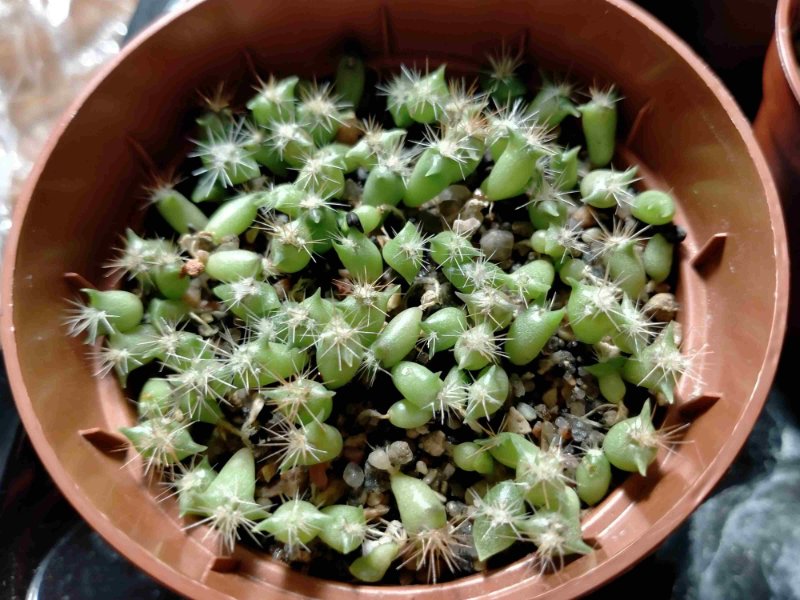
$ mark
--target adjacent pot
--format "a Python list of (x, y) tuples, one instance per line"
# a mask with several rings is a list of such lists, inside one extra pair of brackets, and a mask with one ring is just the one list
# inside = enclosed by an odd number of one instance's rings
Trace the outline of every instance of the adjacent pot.
[[(623, 572), (658, 546), (699, 504), (731, 464), (755, 422), (774, 375), (784, 329), (788, 275), (786, 238), (778, 199), (765, 162), (745, 120), (723, 86), (682, 42), (642, 10), (622, 0), (508, 0), (500, 4), (476, 0), (392, 0), (293, 1), (209, 0), (157, 22), (127, 48), (64, 117), (18, 203), (3, 273), (2, 338), (9, 375), (22, 418), (41, 458), (60, 488), (92, 526), (129, 559), (171, 588), (194, 598), (482, 598), (566, 598), (584, 594)], [(73, 270), (99, 282), (102, 265), (121, 230), (138, 214), (138, 190), (147, 170), (137, 146), (161, 165), (183, 142), (197, 86), (219, 80), (251, 82), (244, 50), (260, 73), (331, 73), (341, 42), (355, 36), (376, 67), (432, 57), (466, 69), (480, 65), (486, 52), (505, 41), (527, 40), (528, 60), (588, 80), (616, 82), (625, 98), (622, 104), (626, 150), (620, 158), (641, 162), (647, 183), (671, 189), (681, 205), (677, 220), (689, 233), (681, 252), (679, 291), (685, 348), (699, 353), (697, 367), (703, 384), (682, 383), (667, 422), (693, 421), (681, 446), (661, 453), (648, 479), (632, 476), (584, 519), (585, 532), (597, 550), (537, 580), (528, 559), (489, 573), (434, 586), (386, 588), (349, 585), (308, 578), (243, 547), (232, 557), (217, 556), (200, 531), (185, 532), (170, 500), (159, 504), (134, 468), (125, 465), (126, 449), (114, 432), (136, 416), (113, 379), (95, 380), (80, 342), (66, 337), (60, 321), (71, 289), (63, 274)]]
[[(793, 36), (800, 26), (800, 2), (796, 0), (778, 0), (775, 20), (775, 31), (765, 59), (763, 75), (763, 100), (754, 124), (754, 131), (770, 166), (782, 200), (788, 229), (797, 232), (800, 227), (800, 61), (797, 56)], [(800, 294), (796, 287), (800, 276), (800, 237), (795, 235), (790, 238), (791, 257), (795, 257), (792, 267), (792, 278), (795, 284), (791, 294), (791, 305), (796, 309), (789, 319), (789, 326), (793, 334), (800, 333)]]

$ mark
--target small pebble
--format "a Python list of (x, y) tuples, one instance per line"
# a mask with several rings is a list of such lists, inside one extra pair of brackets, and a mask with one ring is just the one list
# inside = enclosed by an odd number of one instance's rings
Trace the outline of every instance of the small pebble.
[(456, 470), (455, 466), (451, 463), (447, 463), (442, 470), (442, 475), (445, 480), (448, 480), (454, 473), (455, 475)]
[(349, 146), (354, 145), (359, 139), (363, 133), (363, 129), (358, 120), (354, 118), (350, 118), (343, 121), (336, 133), (336, 141)]
[(530, 372), (526, 372), (522, 374), (522, 381), (525, 388), (526, 393), (532, 392), (536, 387), (534, 379), (535, 377), (534, 373)]
[(430, 486), (439, 475), (439, 470), (434, 468), (429, 470), (427, 474), (424, 476), (423, 481)]
[(456, 219), (453, 223), (453, 231), (459, 235), (470, 236), (480, 227), (480, 221), (479, 221), (473, 217), (466, 219)]
[[(546, 374), (548, 372), (553, 368), (554, 363), (548, 356), (544, 356), (546, 357), (541, 358), (538, 365), (537, 373), (540, 375)], [(545, 348), (545, 354), (546, 354), (555, 350), (555, 345), (552, 341), (558, 339), (554, 337), (549, 340)]]
[(272, 502), (269, 493), (269, 489), (260, 485), (257, 489), (255, 496), (255, 499), (257, 503), (266, 509), (272, 506)]
[(403, 296), (398, 293), (391, 296), (387, 305), (387, 311), (392, 312), (399, 308), (402, 304), (403, 300)]
[(615, 213), (618, 219), (626, 219), (626, 224), (631, 222), (631, 207), (625, 203), (619, 203), (616, 208)]
[(463, 204), (469, 201), (472, 196), (472, 192), (466, 185), (451, 185), (444, 189), (439, 195), (439, 199), (442, 201), (454, 201)]
[(363, 469), (357, 463), (349, 462), (345, 468), (343, 474), (343, 478), (346, 484), (352, 488), (356, 489), (362, 486), (364, 482), (365, 476)]
[(461, 203), (453, 200), (446, 199), (439, 201), (437, 205), (431, 208), (430, 211), (424, 212), (421, 216), (422, 223), (424, 227), (430, 227), (439, 221), (443, 222), (447, 225), (451, 227), (453, 222), (459, 215), (462, 205)]
[(422, 437), (420, 444), (421, 449), (431, 456), (437, 457), (442, 455), (445, 451), (446, 436), (443, 431), (436, 431)]
[(531, 426), (526, 417), (518, 410), (514, 407), (512, 407), (508, 410), (507, 415), (505, 428), (508, 432), (525, 435), (531, 432)]
[(571, 424), (572, 436), (575, 441), (579, 443), (584, 441), (588, 435), (589, 431), (588, 426), (584, 422), (579, 419), (574, 419)]
[(463, 219), (473, 218), (481, 222), (484, 220), (483, 210), (488, 206), (488, 203), (483, 200), (476, 198), (470, 198), (465, 204), (459, 216)]
[(467, 505), (461, 502), (451, 500), (446, 503), (445, 508), (448, 515), (452, 517), (464, 517), (468, 515), (469, 509)]
[(510, 383), (512, 397), (519, 398), (525, 395), (525, 387), (522, 379), (519, 374), (515, 373), (511, 373), (509, 376), (509, 385)]
[(669, 293), (657, 293), (648, 300), (643, 309), (645, 314), (657, 322), (662, 322), (666, 323), (674, 320), (679, 309), (679, 305), (676, 300), (674, 295)]
[(575, 210), (571, 217), (575, 221), (583, 228), (587, 229), (594, 225), (596, 221), (592, 210), (588, 206), (584, 205)]
[(356, 182), (349, 178), (345, 179), (345, 187), (343, 197), (347, 200), (354, 201), (360, 199), (363, 192), (363, 188)]
[(510, 258), (514, 244), (514, 235), (509, 231), (498, 229), (491, 229), (481, 236), (480, 242), (480, 246), (485, 255), (490, 258), (493, 262), (502, 262)]
[(511, 224), (511, 229), (514, 234), (526, 238), (530, 238), (534, 231), (533, 225), (528, 221), (516, 221)]
[(620, 355), (620, 349), (615, 345), (605, 340), (602, 340), (593, 346), (597, 353), (599, 362), (605, 362)]
[(380, 505), (385, 505), (387, 498), (385, 493), (375, 491), (377, 492), (370, 492), (367, 496), (367, 505), (371, 507), (376, 507)]
[(592, 430), (586, 435), (584, 447), (601, 447), (605, 436), (602, 432), (596, 430)]
[(271, 480), (277, 472), (277, 463), (270, 461), (265, 464), (259, 470), (259, 476), (263, 481), (267, 482)]
[(547, 407), (552, 407), (557, 405), (558, 401), (558, 391), (554, 386), (544, 393), (542, 399), (544, 403)]
[(531, 421), (535, 420), (537, 418), (537, 414), (535, 410), (531, 405), (524, 403), (519, 403), (516, 405), (516, 409), (526, 420)]
[(560, 366), (564, 368), (568, 367), (575, 362), (575, 358), (573, 354), (565, 350), (560, 350), (553, 353), (551, 359)]
[(603, 239), (605, 235), (602, 229), (598, 227), (594, 227), (585, 230), (581, 235), (582, 242), (590, 243), (595, 242)]
[(569, 325), (562, 325), (557, 331), (557, 337), (561, 340), (569, 342), (575, 341), (575, 337)]

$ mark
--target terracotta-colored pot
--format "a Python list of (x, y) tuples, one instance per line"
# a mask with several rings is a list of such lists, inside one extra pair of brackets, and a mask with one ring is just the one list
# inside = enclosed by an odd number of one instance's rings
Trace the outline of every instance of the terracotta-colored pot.
[[(766, 164), (744, 118), (722, 85), (682, 42), (642, 10), (622, 0), (507, 0), (501, 3), (473, 0), (355, 0), (319, 1), (209, 0), (157, 22), (127, 48), (64, 117), (18, 203), (3, 273), (2, 338), (8, 371), (22, 418), (39, 454), (60, 488), (92, 526), (127, 557), (165, 584), (191, 597), (256, 599), (301, 596), (333, 599), (376, 598), (563, 598), (581, 595), (618, 575), (650, 552), (693, 511), (729, 467), (756, 420), (774, 375), (784, 330), (788, 276), (786, 240), (779, 203)], [(233, 558), (217, 557), (199, 530), (185, 532), (171, 501), (157, 503), (133, 467), (125, 466), (125, 448), (114, 431), (136, 417), (114, 379), (95, 380), (79, 341), (67, 338), (61, 324), (65, 298), (73, 293), (62, 274), (75, 270), (98, 282), (110, 247), (137, 210), (139, 189), (146, 171), (133, 139), (159, 164), (166, 163), (183, 141), (196, 88), (220, 80), (249, 82), (244, 49), (261, 73), (331, 73), (342, 39), (355, 36), (377, 67), (432, 57), (468, 70), (481, 63), (485, 52), (506, 40), (527, 39), (529, 60), (589, 80), (617, 82), (625, 98), (622, 105), (627, 150), (620, 158), (641, 162), (647, 182), (671, 189), (680, 203), (678, 220), (689, 232), (682, 249), (679, 285), (685, 348), (701, 352), (697, 365), (703, 384), (684, 381), (666, 421), (693, 420), (682, 444), (660, 454), (647, 479), (632, 476), (584, 519), (585, 532), (597, 550), (537, 580), (527, 559), (506, 568), (440, 585), (397, 588), (355, 586), (305, 577), (249, 549), (239, 548)]]
[(796, 0), (779, 0), (777, 5), (774, 34), (765, 59), (763, 77), (763, 100), (754, 124), (755, 135), (771, 168), (783, 205), (788, 231), (796, 233), (788, 238), (793, 259), (791, 270), (793, 282), (790, 305), (795, 309), (789, 318), (789, 328), (793, 335), (800, 334), (800, 291), (797, 287), (800, 276), (800, 223), (800, 66), (792, 36), (800, 27), (800, 2)]

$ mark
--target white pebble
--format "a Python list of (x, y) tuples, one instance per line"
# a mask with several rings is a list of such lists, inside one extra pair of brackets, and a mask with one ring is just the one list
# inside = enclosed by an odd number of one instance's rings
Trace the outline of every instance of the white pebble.
[(437, 430), (435, 432), (425, 435), (420, 442), (420, 447), (428, 454), (435, 457), (441, 456), (445, 450), (446, 437), (443, 431)]
[(518, 403), (515, 408), (529, 421), (534, 421), (537, 417), (537, 413), (531, 405), (523, 403)]
[(423, 479), (423, 482), (430, 486), (437, 477), (438, 477), (439, 473), (438, 469), (430, 469)]
[(360, 487), (364, 484), (365, 475), (363, 470), (357, 463), (349, 462), (346, 466), (343, 473), (343, 479), (347, 485), (355, 489)]

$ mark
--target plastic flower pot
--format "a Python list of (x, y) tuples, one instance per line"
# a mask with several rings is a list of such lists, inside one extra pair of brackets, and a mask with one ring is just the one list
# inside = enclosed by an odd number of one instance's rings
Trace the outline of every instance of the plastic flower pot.
[[(509, 0), (501, 4), (459, 0), (381, 2), (369, 0), (310, 1), (208, 0), (158, 22), (124, 50), (62, 119), (17, 206), (3, 273), (2, 338), (8, 370), (20, 413), (36, 449), (58, 485), (86, 519), (120, 552), (163, 583), (192, 598), (288, 598), (564, 598), (582, 595), (622, 573), (657, 547), (700, 503), (731, 464), (762, 408), (778, 359), (787, 312), (788, 258), (780, 205), (765, 162), (745, 120), (721, 84), (684, 44), (645, 12), (622, 0)], [(121, 231), (140, 216), (140, 188), (148, 168), (143, 153), (162, 165), (184, 144), (197, 87), (222, 79), (247, 85), (251, 80), (245, 50), (259, 73), (332, 73), (343, 39), (357, 37), (375, 69), (418, 60), (446, 61), (456, 70), (474, 70), (500, 41), (523, 40), (528, 61), (587, 80), (617, 82), (624, 97), (620, 160), (641, 163), (647, 184), (670, 188), (680, 203), (678, 219), (689, 234), (681, 250), (679, 289), (685, 349), (699, 353), (697, 368), (703, 383), (682, 382), (666, 422), (692, 421), (682, 444), (660, 454), (647, 479), (634, 475), (584, 518), (584, 531), (597, 550), (539, 578), (528, 558), (494, 571), (439, 585), (389, 588), (350, 585), (307, 577), (242, 545), (231, 557), (219, 556), (202, 528), (185, 531), (173, 501), (156, 502), (156, 484), (145, 483), (116, 429), (134, 422), (134, 408), (113, 378), (96, 380), (79, 341), (63, 335), (64, 298), (74, 293), (66, 272), (79, 272), (92, 281), (102, 282), (102, 265)]]
[[(797, 56), (793, 36), (800, 26), (800, 3), (796, 0), (779, 0), (776, 12), (774, 34), (765, 59), (763, 75), (763, 100), (754, 124), (754, 131), (774, 176), (783, 204), (789, 231), (796, 231), (800, 225), (800, 61)], [(800, 316), (796, 310), (789, 320), (789, 327), (793, 334), (800, 332)], [(791, 255), (795, 257), (800, 256), (800, 238), (795, 235), (790, 241)], [(800, 275), (800, 261), (795, 260), (792, 266), (792, 279), (797, 282)], [(796, 282), (792, 294), (791, 305), (796, 308), (800, 305)]]

